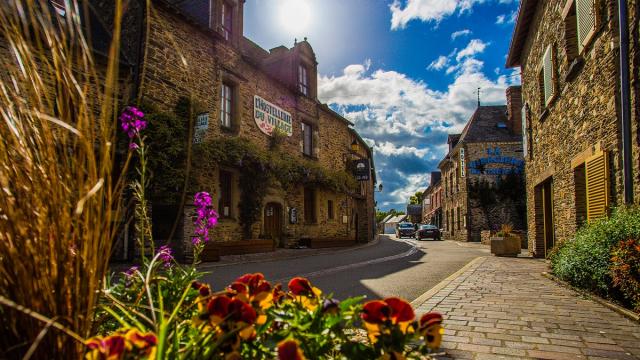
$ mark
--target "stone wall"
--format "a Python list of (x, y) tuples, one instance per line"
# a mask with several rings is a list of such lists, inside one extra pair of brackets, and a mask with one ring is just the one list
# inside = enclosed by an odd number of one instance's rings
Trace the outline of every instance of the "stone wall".
[[(571, 163), (587, 157), (597, 144), (610, 153), (610, 189), (612, 206), (622, 204), (621, 162), (619, 137), (620, 131), (617, 110), (619, 96), (617, 33), (614, 0), (602, 1), (602, 25), (583, 55), (584, 65), (570, 74), (570, 64), (564, 46), (565, 27), (562, 17), (562, 6), (565, 2), (557, 1), (540, 2), (530, 25), (530, 32), (522, 53), (522, 68), (523, 98), (529, 109), (527, 117), (531, 133), (529, 141), (531, 150), (526, 163), (527, 183), (528, 223), (530, 230), (540, 226), (540, 221), (536, 216), (536, 203), (541, 204), (541, 200), (535, 197), (535, 187), (546, 180), (551, 179), (553, 184), (553, 212), (555, 241), (563, 241), (573, 236), (577, 229), (574, 174)], [(547, 45), (552, 45), (555, 50), (554, 67), (554, 82), (556, 94), (545, 112), (540, 99), (538, 77), (539, 65)], [(530, 231), (529, 251), (540, 258), (545, 256), (540, 231)], [(566, 75), (572, 75), (573, 79), (569, 79)]]
[[(347, 121), (330, 110), (326, 110), (313, 99), (304, 96), (292, 90), (291, 84), (282, 83), (273, 77), (255, 61), (248, 61), (236, 47), (189, 23), (168, 9), (159, 6), (150, 18), (146, 60), (142, 85), (143, 100), (154, 104), (164, 111), (171, 111), (180, 97), (191, 96), (199, 110), (209, 113), (209, 125), (204, 139), (238, 136), (266, 150), (270, 143), (270, 137), (260, 131), (254, 120), (254, 95), (257, 95), (290, 113), (293, 119), (293, 134), (280, 145), (280, 149), (298, 158), (316, 161), (324, 167), (333, 170), (345, 169), (354, 155), (349, 151), (352, 138)], [(302, 185), (284, 189), (277, 185), (267, 191), (262, 205), (273, 203), (280, 204), (283, 210), (283, 230), (284, 238), (280, 245), (289, 246), (295, 245), (300, 238), (353, 238), (355, 234), (355, 213), (363, 230), (371, 225), (370, 221), (364, 222), (369, 217), (373, 218), (373, 183), (369, 182), (363, 185), (367, 190), (364, 196), (365, 206), (353, 197), (316, 188), (316, 223), (304, 224), (304, 193)], [(220, 220), (211, 237), (215, 241), (233, 241), (244, 240), (237, 216), (241, 190), (237, 182), (240, 169), (224, 169), (233, 173), (233, 206), (230, 218)], [(220, 88), (223, 81), (232, 84), (237, 101), (234, 118), (235, 125), (230, 131), (222, 127), (219, 119), (220, 107)], [(302, 131), (301, 120), (314, 127), (314, 144), (313, 157), (302, 156)], [(215, 195), (219, 194), (218, 169), (214, 164), (214, 171), (206, 176), (203, 188), (189, 191), (208, 191)], [(184, 239), (188, 254), (189, 236), (194, 228), (191, 223), (192, 207), (186, 207), (184, 221)], [(303, 51), (308, 58), (310, 46), (305, 42), (297, 44), (291, 51), (292, 56)], [(258, 221), (252, 228), (252, 238), (262, 237), (264, 229), (263, 221)], [(298, 210), (298, 224), (289, 223), (289, 211), (292, 207)], [(334, 219), (328, 219), (328, 200), (332, 200), (334, 205)], [(366, 232), (365, 241), (371, 238)]]

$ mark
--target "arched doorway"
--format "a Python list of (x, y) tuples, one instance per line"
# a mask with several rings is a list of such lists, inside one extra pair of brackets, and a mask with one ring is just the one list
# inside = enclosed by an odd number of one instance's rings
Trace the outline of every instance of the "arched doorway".
[(282, 226), (283, 222), (282, 213), (282, 206), (277, 203), (269, 202), (271, 203), (267, 203), (264, 209), (264, 232), (265, 236), (269, 239), (273, 239), (278, 246), (281, 246)]

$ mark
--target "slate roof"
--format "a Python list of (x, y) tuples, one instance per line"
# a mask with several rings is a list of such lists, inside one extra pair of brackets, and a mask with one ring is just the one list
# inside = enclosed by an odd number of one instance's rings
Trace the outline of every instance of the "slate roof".
[(500, 106), (482, 106), (478, 107), (468, 122), (463, 131), (458, 142), (472, 143), (485, 142), (517, 142), (522, 140), (520, 136), (514, 134), (506, 127), (507, 121), (507, 106), (502, 105)]
[(521, 55), (525, 42), (529, 35), (530, 25), (533, 19), (537, 5), (541, 2), (538, 0), (522, 0), (518, 10), (518, 14), (511, 41), (508, 55), (506, 63), (506, 67), (509, 68), (520, 66), (522, 62)]

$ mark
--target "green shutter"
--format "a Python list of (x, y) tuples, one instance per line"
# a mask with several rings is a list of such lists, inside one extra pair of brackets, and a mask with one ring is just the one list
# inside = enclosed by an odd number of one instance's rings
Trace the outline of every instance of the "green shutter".
[(545, 105), (548, 105), (550, 100), (554, 94), (553, 75), (553, 51), (551, 45), (546, 49), (543, 60), (544, 82), (544, 95)]
[(586, 44), (590, 39), (595, 29), (595, 23), (594, 0), (576, 0), (577, 27), (578, 43), (579, 51), (581, 54)]

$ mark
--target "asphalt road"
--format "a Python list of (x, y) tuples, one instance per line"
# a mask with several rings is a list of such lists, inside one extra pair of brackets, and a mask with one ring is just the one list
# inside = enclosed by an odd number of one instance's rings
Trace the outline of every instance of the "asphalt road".
[(231, 265), (207, 269), (205, 265), (205, 271), (211, 271), (203, 278), (217, 291), (244, 273), (262, 272), (268, 280), (285, 285), (292, 277), (301, 276), (309, 278), (313, 285), (318, 287), (326, 293), (333, 293), (336, 298), (340, 299), (351, 296), (365, 295), (369, 298), (378, 298), (397, 296), (412, 301), (478, 256), (488, 255), (488, 250), (478, 245), (461, 244), (451, 241), (416, 241), (412, 239), (399, 240), (392, 236), (383, 236), (377, 244), (349, 251), (343, 251), (300, 258)]

